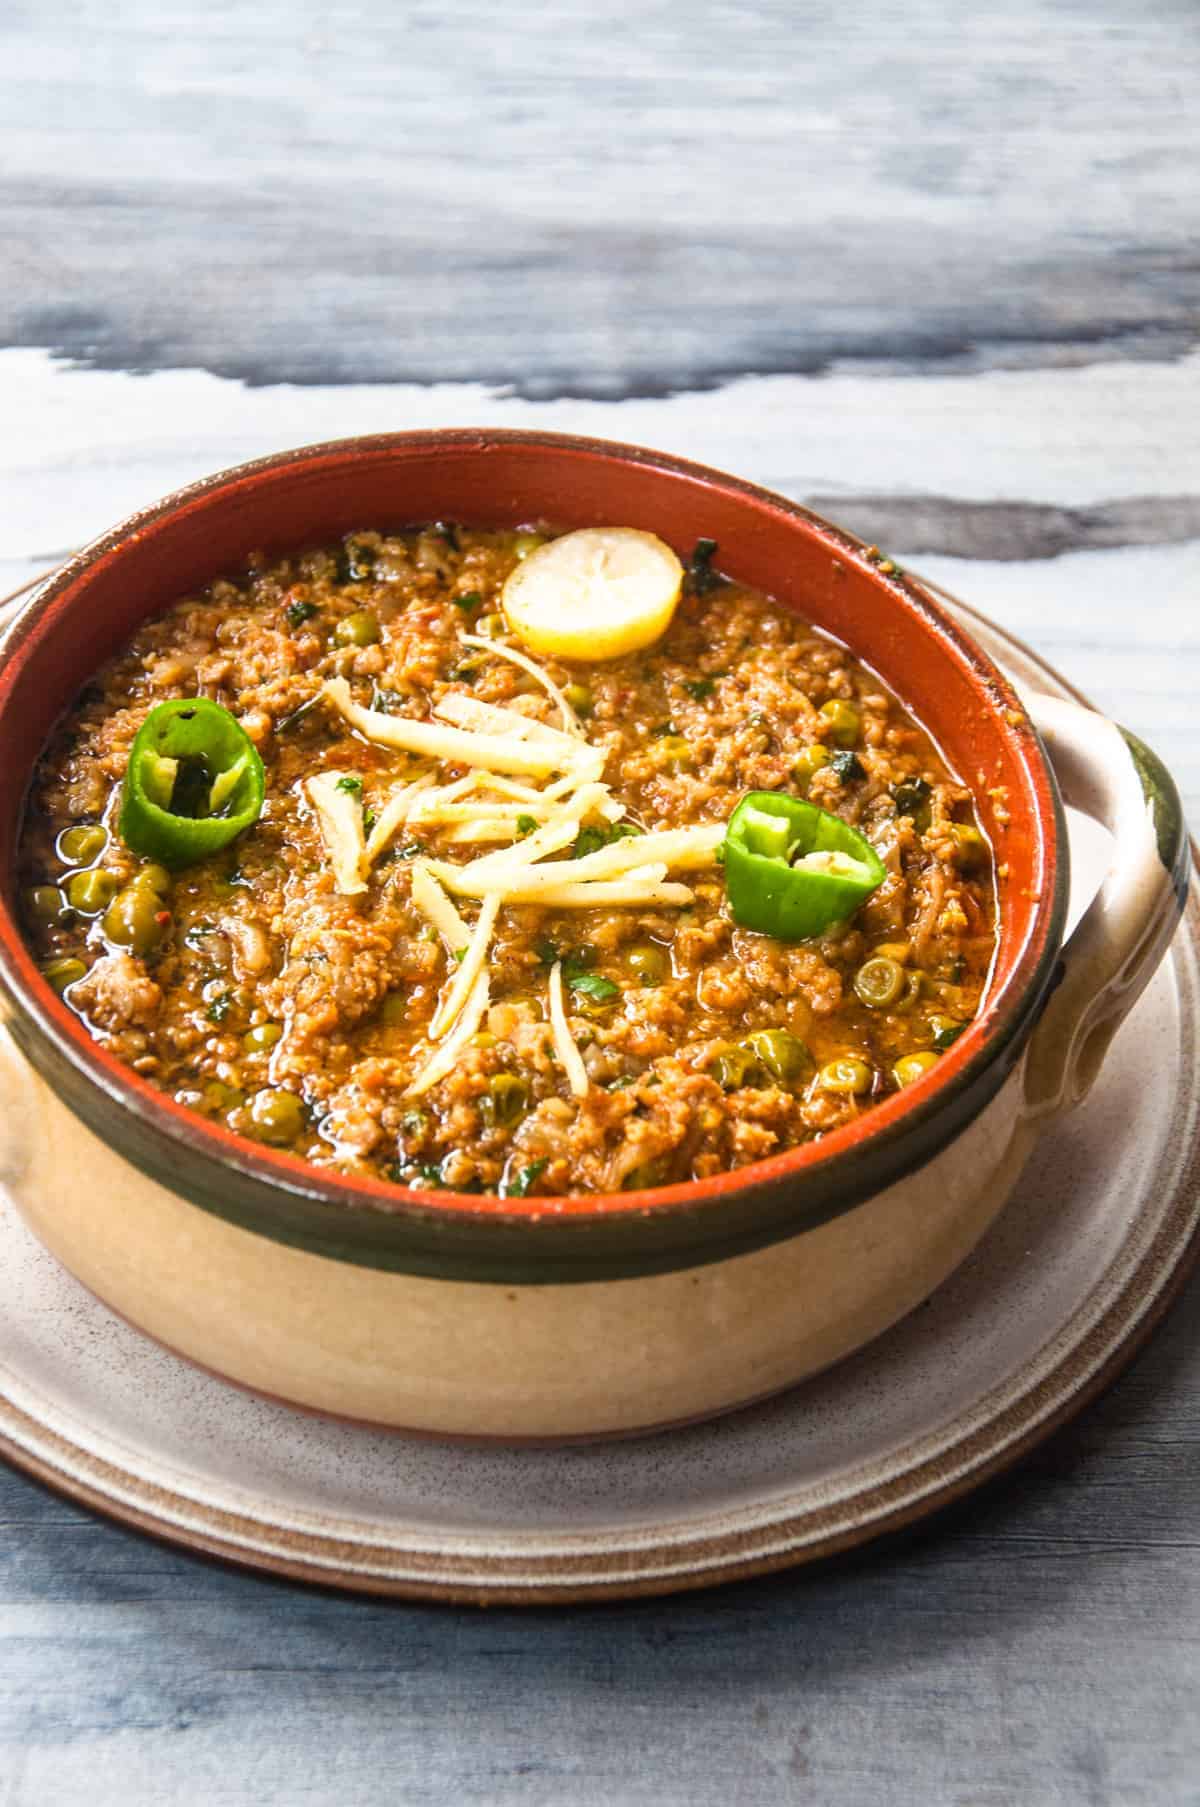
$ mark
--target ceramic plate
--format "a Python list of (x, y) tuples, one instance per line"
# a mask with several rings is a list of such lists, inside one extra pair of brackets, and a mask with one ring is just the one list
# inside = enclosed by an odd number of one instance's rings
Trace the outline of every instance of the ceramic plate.
[[(291, 1576), (370, 1592), (488, 1602), (545, 1602), (696, 1587), (818, 1557), (918, 1519), (1009, 1464), (1096, 1393), (1132, 1355), (1176, 1293), (1196, 1255), (1200, 1190), (1195, 1063), (1200, 907), (1194, 899), (1170, 954), (1120, 1034), (1101, 1079), (1085, 1106), (1047, 1134), (1008, 1208), (972, 1258), (924, 1307), (857, 1357), (767, 1404), (689, 1429), (625, 1442), (545, 1449), (457, 1446), (326, 1422), (241, 1393), (150, 1344), (87, 1294), (33, 1241), (0, 1188), (0, 1447), (15, 1463), (77, 1499), (185, 1546)], [(1021, 682), (1063, 692), (1065, 686), (1027, 650), (964, 610), (970, 628)], [(1105, 837), (1088, 823), (1071, 823), (1079, 910), (1105, 868)], [(56, 1103), (44, 1134), (85, 1135)], [(1170, 1083), (1144, 1086), (1149, 1066)]]

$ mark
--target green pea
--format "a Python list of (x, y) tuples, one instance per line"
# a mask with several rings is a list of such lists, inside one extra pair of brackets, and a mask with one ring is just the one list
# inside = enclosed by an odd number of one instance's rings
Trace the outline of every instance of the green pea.
[(822, 743), (813, 743), (802, 748), (792, 765), (792, 775), (794, 780), (806, 794), (816, 772), (829, 765), (831, 756), (829, 750)]
[(758, 1059), (744, 1046), (730, 1045), (718, 1052), (709, 1064), (708, 1071), (724, 1092), (729, 1092), (755, 1083), (760, 1076)]
[(69, 917), (69, 908), (61, 892), (55, 886), (37, 886), (26, 891), (23, 896), (23, 902), (27, 913), (33, 921), (49, 925), (62, 925)]
[(157, 864), (148, 864), (139, 869), (130, 883), (150, 889), (161, 898), (169, 897), (172, 889), (172, 877), (165, 867)]
[(85, 976), (87, 968), (84, 962), (78, 958), (60, 957), (44, 963), (41, 967), (42, 974), (57, 993), (61, 995), (72, 985)]
[(117, 881), (114, 875), (106, 870), (94, 868), (72, 874), (66, 886), (66, 895), (71, 907), (83, 916), (98, 916), (106, 910), (117, 892)]
[(214, 1112), (223, 1112), (240, 1107), (244, 1101), (244, 1094), (241, 1090), (217, 1080), (212, 1080), (205, 1084), (202, 1095), (203, 1102), (206, 1108)]
[(819, 1083), (824, 1090), (838, 1095), (862, 1095), (870, 1089), (873, 1079), (873, 1070), (865, 1061), (857, 1057), (845, 1055), (826, 1063), (821, 1069), (818, 1078)]
[(566, 686), (563, 693), (569, 705), (578, 716), (586, 718), (592, 716), (594, 704), (593, 692), (589, 686), (578, 682), (572, 682)]
[(647, 939), (634, 942), (625, 953), (626, 964), (642, 986), (650, 987), (659, 985), (671, 975), (671, 960), (667, 950), (652, 940)]
[(659, 763), (671, 765), (687, 764), (693, 756), (693, 750), (689, 741), (681, 735), (667, 734), (657, 738), (654, 744)]
[(786, 1030), (769, 1029), (753, 1032), (742, 1044), (775, 1079), (782, 1083), (787, 1083), (799, 1077), (812, 1067), (812, 1058), (805, 1043)]
[(819, 713), (830, 725), (828, 739), (840, 748), (852, 748), (859, 739), (861, 724), (859, 712), (848, 702), (837, 697), (828, 701), (821, 706)]
[(546, 542), (546, 535), (531, 531), (523, 531), (514, 535), (512, 546), (513, 554), (518, 561), (523, 561)]
[(341, 646), (365, 647), (378, 643), (381, 637), (380, 623), (374, 612), (366, 610), (354, 612), (340, 621), (334, 631), (334, 643)]
[(73, 866), (88, 866), (101, 855), (108, 843), (108, 835), (104, 828), (98, 825), (81, 825), (64, 830), (59, 836), (56, 847), (59, 857), (66, 863)]
[(282, 1027), (278, 1024), (270, 1021), (251, 1027), (243, 1036), (243, 1047), (248, 1054), (266, 1053), (277, 1044), (282, 1036)]
[(255, 1094), (250, 1105), (250, 1115), (254, 1132), (263, 1140), (273, 1145), (281, 1146), (295, 1141), (303, 1131), (305, 1120), (305, 1108), (300, 1098), (290, 1091), (282, 1089), (265, 1089)]
[(490, 1118), (494, 1125), (508, 1127), (517, 1123), (529, 1109), (530, 1089), (526, 1080), (511, 1073), (498, 1073), (490, 1079), (487, 1097), (481, 1101), (485, 1107), (485, 1116)]
[(988, 843), (977, 828), (969, 824), (955, 823), (951, 825), (959, 865), (965, 871), (975, 870), (987, 865), (990, 855)]
[(163, 939), (170, 921), (161, 897), (148, 885), (134, 881), (119, 892), (106, 911), (103, 926), (106, 939), (115, 945), (127, 948), (138, 956), (149, 953)]
[(854, 975), (853, 986), (856, 994), (862, 1003), (873, 1009), (887, 1009), (894, 1005), (904, 989), (905, 973), (899, 962), (886, 956), (876, 955), (865, 962)]
[(408, 1006), (406, 995), (400, 991), (392, 991), (385, 996), (378, 1011), (378, 1020), (385, 1027), (401, 1027), (407, 1022)]
[(937, 1054), (926, 1050), (911, 1053), (902, 1057), (893, 1065), (892, 1073), (897, 1085), (903, 1088), (913, 1083), (937, 1064)]

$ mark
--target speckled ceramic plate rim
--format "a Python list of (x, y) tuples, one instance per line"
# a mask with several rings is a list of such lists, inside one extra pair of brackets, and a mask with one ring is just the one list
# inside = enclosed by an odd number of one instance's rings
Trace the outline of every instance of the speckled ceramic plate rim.
[[(815, 1505), (777, 1492), (756, 1504), (621, 1532), (503, 1533), (504, 1552), (490, 1546), (497, 1536), (456, 1535), (457, 1550), (399, 1527), (395, 1541), (356, 1533), (353, 1524), (326, 1513), (290, 1514), (292, 1524), (271, 1524), (268, 1501), (220, 1482), (208, 1499), (191, 1475), (168, 1487), (138, 1472), (139, 1450), (128, 1448), (125, 1468), (71, 1440), (0, 1392), (0, 1455), (69, 1498), (165, 1541), (245, 1567), (342, 1589), (417, 1599), (484, 1604), (550, 1604), (667, 1593), (744, 1578), (836, 1553), (913, 1524), (1009, 1468), (1100, 1393), (1133, 1358), (1172, 1304), (1200, 1256), (1200, 1143), (1184, 1141), (1153, 1230), (1138, 1218), (1086, 1300), (1049, 1332), (1021, 1366), (965, 1409), (882, 1461), (844, 1468)], [(936, 585), (928, 584), (1004, 657), (1005, 649), (1040, 673), (1048, 687), (1086, 703), (1086, 697), (1021, 642)], [(1194, 890), (1179, 934), (1195, 961), (1200, 944), (1200, 903)]]

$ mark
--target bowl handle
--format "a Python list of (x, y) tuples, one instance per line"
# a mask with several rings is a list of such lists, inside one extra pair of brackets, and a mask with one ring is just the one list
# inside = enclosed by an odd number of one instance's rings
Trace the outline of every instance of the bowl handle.
[(1066, 1110), (1083, 1100), (1097, 1076), (1112, 1038), (1157, 967), (1174, 932), (1187, 895), (1191, 853), (1180, 799), (1171, 776), (1146, 744), (1100, 714), (1065, 699), (1023, 690), (1022, 701), (1044, 741), (1065, 801), (1098, 821), (1113, 835), (1112, 863), (1099, 889), (1064, 946), (1058, 978), (1029, 1042), (1025, 1072), (1025, 1111), (1037, 1118)]

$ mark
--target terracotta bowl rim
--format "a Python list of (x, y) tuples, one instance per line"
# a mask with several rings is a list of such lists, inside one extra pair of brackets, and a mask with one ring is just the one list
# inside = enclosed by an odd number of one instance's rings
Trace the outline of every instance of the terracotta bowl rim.
[[(40, 977), (8, 898), (0, 893), (0, 991), (9, 1006), (9, 1027), (50, 1081), (69, 1070), (96, 1095), (96, 1111), (108, 1104), (174, 1146), (177, 1160), (200, 1157), (291, 1197), (331, 1208), (352, 1245), (354, 1222), (418, 1223), (429, 1230), (456, 1220), (502, 1232), (536, 1225), (542, 1247), (555, 1228), (617, 1218), (637, 1223), (711, 1213), (726, 1204), (791, 1181), (793, 1229), (826, 1220), (860, 1201), (929, 1158), (981, 1109), (1016, 1060), (1048, 992), (1063, 935), (1067, 885), (1067, 846), (1057, 785), (1041, 742), (1006, 677), (924, 586), (898, 569), (882, 572), (878, 550), (797, 502), (718, 469), (649, 448), (592, 437), (524, 429), (450, 428), (371, 434), (295, 447), (214, 472), (136, 510), (87, 544), (35, 591), (0, 641), (0, 715), (9, 696), (3, 679), (13, 656), (35, 635), (48, 608), (91, 571), (179, 513), (257, 478), (371, 453), (435, 454), (446, 448), (530, 447), (649, 468), (704, 484), (787, 519), (869, 573), (880, 596), (948, 641), (998, 722), (1004, 710), (1036, 803), (1045, 881), (1012, 969), (985, 1009), (927, 1076), (825, 1138), (717, 1176), (628, 1193), (519, 1199), (444, 1191), (431, 1193), (335, 1174), (297, 1157), (252, 1143), (178, 1105), (104, 1051)], [(822, 1200), (807, 1210), (800, 1189), (812, 1175), (823, 1175)], [(257, 1230), (293, 1241), (261, 1213), (249, 1212)], [(193, 1192), (193, 1200), (242, 1222), (247, 1218)], [(355, 1252), (331, 1248), (324, 1251), (353, 1262)]]

